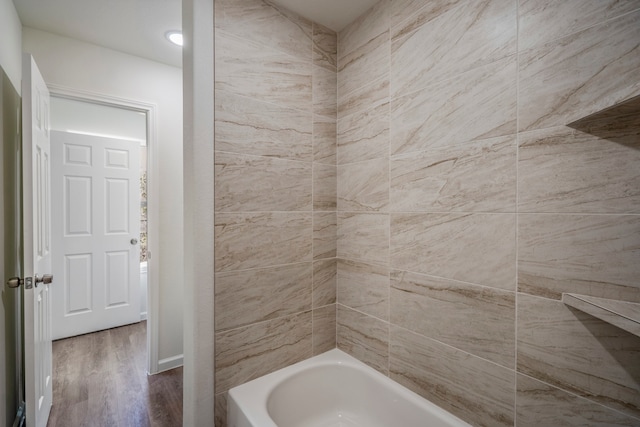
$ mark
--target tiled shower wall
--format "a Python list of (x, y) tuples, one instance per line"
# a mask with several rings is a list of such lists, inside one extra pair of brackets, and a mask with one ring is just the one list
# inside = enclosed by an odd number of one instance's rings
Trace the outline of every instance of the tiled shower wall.
[(566, 306), (560, 300), (563, 291), (640, 302), (640, 119), (638, 112), (571, 123), (616, 102), (640, 94), (640, 2), (604, 0), (384, 0), (338, 35), (337, 210), (337, 346), (476, 426), (640, 426), (640, 338)]
[(548, 0), (384, 0), (340, 34), (336, 60), (336, 36), (330, 31), (260, 0), (216, 0), (216, 426), (224, 426), (227, 389), (335, 346), (336, 317), (338, 346), (477, 426), (581, 425), (640, 425), (640, 339), (567, 307), (559, 301), (562, 291), (640, 302), (640, 172), (640, 119), (632, 114), (567, 124), (640, 92), (640, 5), (638, 1), (576, 0), (559, 2)]
[(336, 251), (336, 36), (334, 32), (261, 0), (216, 0), (215, 31), (215, 272), (216, 426), (225, 426), (226, 392), (232, 387), (335, 347)]

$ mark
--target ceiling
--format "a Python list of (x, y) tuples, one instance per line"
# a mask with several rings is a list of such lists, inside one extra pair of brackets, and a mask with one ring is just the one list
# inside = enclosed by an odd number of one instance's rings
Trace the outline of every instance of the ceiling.
[(285, 7), (313, 21), (321, 24), (335, 31), (340, 31), (380, 0), (271, 0), (275, 3)]
[[(180, 48), (167, 42), (163, 34), (170, 30), (181, 29), (181, 0), (13, 0), (23, 26), (29, 27), (84, 41), (170, 65), (181, 67), (181, 55)], [(342, 29), (378, 1), (376, 0), (273, 0), (273, 1), (305, 17), (337, 31)]]

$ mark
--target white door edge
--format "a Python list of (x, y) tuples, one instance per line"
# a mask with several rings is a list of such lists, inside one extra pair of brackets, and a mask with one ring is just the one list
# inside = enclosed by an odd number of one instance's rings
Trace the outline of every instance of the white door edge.
[(25, 397), (26, 425), (34, 427), (46, 427), (52, 403), (52, 343), (51, 338), (49, 285), (45, 283), (38, 283), (37, 276), (43, 277), (51, 271), (50, 229), (49, 130), (49, 91), (31, 54), (25, 53), (23, 57), (22, 113), (23, 155), (22, 167), (23, 183), (23, 203), (24, 303), (24, 349)]

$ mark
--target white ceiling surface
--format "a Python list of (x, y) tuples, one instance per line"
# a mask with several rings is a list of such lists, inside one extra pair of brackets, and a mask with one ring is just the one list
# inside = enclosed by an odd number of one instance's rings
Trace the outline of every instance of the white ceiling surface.
[(29, 27), (84, 41), (173, 66), (181, 67), (181, 48), (167, 41), (164, 35), (168, 30), (181, 30), (181, 0), (13, 0), (23, 26)]
[(323, 25), (335, 31), (340, 31), (380, 0), (272, 0), (273, 2), (293, 11), (306, 18)]
[[(181, 53), (180, 48), (169, 43), (164, 36), (167, 31), (181, 29), (181, 0), (13, 0), (23, 26), (29, 27), (84, 41), (159, 62), (179, 67), (181, 66)], [(376, 3), (379, 0), (273, 0), (274, 2), (338, 32)]]

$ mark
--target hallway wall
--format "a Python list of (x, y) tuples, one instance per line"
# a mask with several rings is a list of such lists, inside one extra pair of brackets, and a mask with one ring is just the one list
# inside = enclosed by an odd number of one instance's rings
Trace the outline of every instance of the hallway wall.
[(157, 274), (160, 302), (158, 356), (160, 370), (169, 369), (182, 364), (183, 309), (182, 304), (183, 287), (182, 264), (183, 242), (182, 181), (182, 69), (169, 66), (61, 36), (25, 27), (23, 31), (23, 49), (33, 55), (47, 84), (55, 84), (70, 88), (151, 103), (157, 105), (157, 145), (159, 202), (159, 251), (153, 252), (150, 274)]
[(2, 41), (0, 44), (0, 65), (2, 66), (18, 93), (21, 93), (22, 65), (22, 26), (16, 10), (11, 0), (0, 0), (0, 34)]
[[(12, 317), (15, 291), (8, 289), (5, 285), (5, 280), (17, 273), (8, 268), (8, 258), (4, 247), (11, 247), (4, 241), (13, 230), (5, 230), (6, 214), (4, 208), (0, 213), (0, 235), (3, 243), (0, 247), (0, 278), (2, 286), (0, 293), (0, 342), (2, 346), (0, 350), (0, 424), (7, 424), (12, 423), (16, 412), (13, 374), (13, 354), (6, 354), (13, 351), (14, 345), (6, 340), (13, 340), (12, 332), (14, 329)], [(21, 24), (14, 6), (11, 0), (0, 0), (0, 61), (0, 65), (7, 75), (9, 80), (0, 82), (0, 93), (4, 90), (8, 90), (11, 84), (17, 93), (21, 94), (21, 71), (22, 67), (21, 44)], [(3, 146), (0, 150), (0, 162), (2, 166), (0, 174), (0, 186), (3, 190), (3, 201), (11, 196), (4, 188), (5, 184), (4, 149), (10, 146), (4, 140), (4, 133), (0, 136)], [(11, 118), (11, 113), (0, 117), (0, 133), (5, 127), (3, 120)], [(4, 106), (0, 106), (1, 114)]]

